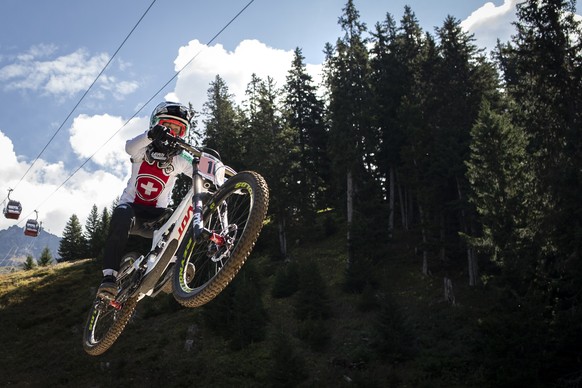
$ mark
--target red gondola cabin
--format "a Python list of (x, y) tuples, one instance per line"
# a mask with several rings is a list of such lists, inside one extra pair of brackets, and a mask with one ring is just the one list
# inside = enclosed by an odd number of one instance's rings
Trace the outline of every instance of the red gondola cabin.
[(22, 207), (20, 203), (20, 202), (13, 200), (9, 200), (4, 210), (4, 214), (6, 218), (13, 219), (18, 219), (22, 211)]
[(14, 190), (10, 188), (8, 190), (8, 194), (7, 196), (8, 202), (6, 206), (3, 211), (6, 218), (13, 219), (18, 219), (22, 211), (22, 207), (20, 203), (20, 202), (13, 200), (10, 198), (10, 193)]
[(37, 237), (41, 228), (41, 223), (38, 222), (38, 212), (39, 211), (35, 210), (36, 215), (36, 219), (28, 219), (25, 226), (24, 231), (25, 236)]
[(29, 219), (26, 223), (24, 233), (27, 236), (35, 237), (38, 236), (40, 230), (40, 226), (37, 220)]

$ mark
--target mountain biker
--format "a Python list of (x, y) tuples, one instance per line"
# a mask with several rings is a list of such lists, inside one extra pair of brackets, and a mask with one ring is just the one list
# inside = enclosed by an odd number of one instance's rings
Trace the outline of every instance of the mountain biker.
[(174, 139), (186, 137), (191, 125), (192, 113), (186, 106), (175, 102), (161, 102), (152, 112), (148, 130), (126, 142), (125, 150), (131, 157), (131, 175), (111, 218), (109, 233), (105, 245), (103, 265), (103, 278), (98, 290), (98, 295), (113, 300), (117, 294), (116, 278), (129, 236), (133, 234), (151, 238), (153, 231), (144, 229), (144, 223), (155, 221), (167, 214), (166, 210), (171, 197), (172, 191), (178, 174), (183, 173), (191, 177), (193, 170), (191, 161), (182, 156), (181, 149), (176, 146)]

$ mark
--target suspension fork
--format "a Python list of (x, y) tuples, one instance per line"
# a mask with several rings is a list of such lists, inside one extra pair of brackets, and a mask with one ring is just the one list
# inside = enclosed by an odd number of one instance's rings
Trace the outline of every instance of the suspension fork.
[(195, 241), (206, 240), (211, 239), (213, 242), (216, 234), (212, 231), (204, 227), (203, 210), (203, 201), (208, 195), (208, 193), (204, 191), (203, 187), (204, 179), (199, 172), (198, 167), (199, 158), (196, 158), (193, 163), (193, 174), (192, 178), (193, 196), (192, 204), (193, 208), (193, 228)]
[(199, 174), (198, 165), (199, 159), (195, 158), (193, 162), (193, 174), (192, 178), (193, 196), (193, 228), (195, 241), (205, 240), (209, 240), (213, 242), (218, 246), (222, 246), (225, 242), (224, 237), (204, 227), (203, 210), (203, 198), (208, 194), (203, 191), (203, 177)]
[(203, 222), (204, 222), (202, 213), (203, 205), (202, 199), (204, 194), (203, 189), (203, 178), (200, 174), (198, 168), (199, 158), (194, 158), (193, 163), (192, 188), (193, 186), (193, 197), (192, 201), (193, 207), (193, 223), (194, 237), (197, 241), (204, 232)]

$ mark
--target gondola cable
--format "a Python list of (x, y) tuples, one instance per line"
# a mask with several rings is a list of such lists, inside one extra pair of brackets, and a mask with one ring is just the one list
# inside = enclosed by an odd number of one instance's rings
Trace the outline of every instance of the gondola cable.
[(28, 174), (44, 152), (64, 126), (68, 120), (76, 110), (105, 71), (130, 37), (157, 0), (153, 0), (134, 26), (122, 42), (106, 64), (101, 70), (91, 84), (86, 90), (60, 125), (46, 144), (30, 165), (27, 170), (14, 187), (14, 190), (19, 185)]
[[(204, 48), (199, 51), (166, 82), (128, 119), (124, 122), (122, 126), (118, 129), (90, 156), (65, 179), (57, 188), (38, 205), (37, 204), (36, 209), (40, 208), (81, 169), (106, 145), (134, 118), (159, 94), (188, 66), (197, 58), (204, 49)], [(206, 43), (205, 48), (210, 45), (255, 1), (251, 0)], [(28, 217), (32, 212), (27, 215)]]

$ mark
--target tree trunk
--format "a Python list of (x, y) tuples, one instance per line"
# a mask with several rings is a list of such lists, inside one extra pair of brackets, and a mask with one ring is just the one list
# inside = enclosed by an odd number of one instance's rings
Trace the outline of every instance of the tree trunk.
[(478, 270), (476, 253), (474, 248), (468, 246), (467, 251), (468, 262), (469, 278), (469, 285), (472, 286), (476, 286), (478, 281)]
[(285, 217), (284, 219), (283, 217), (279, 219), (278, 224), (278, 233), (279, 237), (280, 251), (282, 258), (286, 258), (287, 256), (287, 249), (286, 230), (286, 226)]
[(423, 259), (422, 264), (422, 273), (425, 275), (429, 275), (428, 263), (428, 259), (427, 242), (427, 233), (425, 223), (425, 216), (421, 205), (419, 203), (419, 211), (421, 226), (422, 241), (423, 245), (422, 250), (422, 255)]
[(452, 281), (450, 278), (446, 277), (444, 279), (444, 296), (445, 300), (453, 305), (457, 304), (455, 298), (454, 294)]
[(441, 263), (445, 263), (446, 261), (446, 243), (445, 218), (444, 211), (441, 211), (440, 218), (440, 244), (439, 255)]
[(347, 194), (346, 192), (347, 200), (347, 249), (348, 251), (346, 267), (350, 268), (352, 261), (353, 263), (352, 239), (351, 232), (352, 228), (353, 214), (353, 180), (352, 171), (348, 169), (346, 178), (347, 180)]
[(400, 206), (401, 220), (402, 226), (404, 230), (408, 230), (407, 214), (406, 209), (406, 199), (404, 194), (403, 196), (403, 192), (401, 184), (399, 182), (398, 187), (399, 200)]
[[(469, 282), (469, 286), (476, 286), (479, 277), (477, 261), (477, 256), (474, 248), (470, 246), (466, 241), (467, 250), (466, 248), (468, 264)], [(468, 226), (473, 224), (468, 218), (464, 209), (461, 212), (461, 227), (464, 234), (468, 236), (470, 227)], [(459, 200), (462, 202), (463, 198), (461, 187), (458, 178), (456, 178), (456, 182)], [(472, 226), (471, 227), (471, 236), (474, 232)]]
[(414, 201), (412, 193), (411, 195), (411, 190), (406, 190), (405, 193), (406, 197), (406, 201), (407, 211), (406, 210), (407, 216), (407, 226), (409, 230), (411, 228), (409, 227), (413, 224), (414, 220)]
[(395, 198), (395, 175), (394, 168), (391, 165), (389, 175), (389, 228), (388, 226), (389, 232), (389, 238), (393, 238), (394, 222)]

